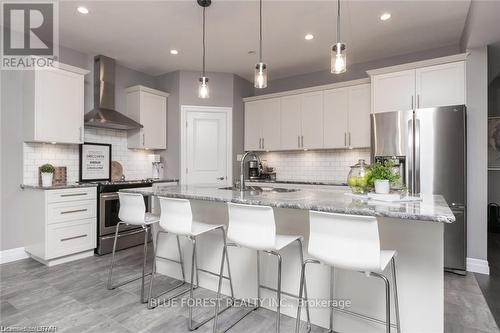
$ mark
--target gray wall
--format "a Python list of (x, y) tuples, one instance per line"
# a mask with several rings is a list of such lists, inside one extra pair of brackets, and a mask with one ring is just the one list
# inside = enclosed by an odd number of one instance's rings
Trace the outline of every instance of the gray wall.
[(466, 71), (467, 81), (467, 146), (468, 150), (467, 155), (468, 168), (467, 173), (468, 180), (467, 201), (468, 209), (467, 216), (468, 226), (467, 230), (468, 234), (467, 257), (472, 258), (487, 260), (487, 190), (488, 186), (487, 171), (487, 126), (488, 76), (487, 47), (481, 47), (468, 50), (470, 53), (467, 59)]
[[(1, 155), (0, 167), (1, 177), (1, 208), (8, 207), (8, 209), (1, 209), (0, 234), (0, 251), (24, 246), (24, 223), (22, 200), (22, 191), (19, 186), (22, 182), (23, 174), (23, 140), (22, 135), (23, 131), (22, 102), (22, 81), (18, 73), (11, 71), (1, 71), (1, 112), (0, 117), (1, 131), (0, 135)], [(116, 103), (118, 110), (123, 110), (125, 101), (123, 88), (139, 84), (154, 87), (155, 83), (154, 77), (117, 65), (116, 72)], [(93, 71), (93, 56), (81, 53), (61, 46), (60, 51), (60, 62)], [(91, 73), (85, 76), (85, 111), (91, 110), (93, 102), (92, 89), (93, 81)]]
[(167, 92), (170, 94), (168, 98), (167, 127), (167, 149), (159, 152), (161, 156), (162, 160), (165, 164), (164, 169), (164, 176), (170, 178), (179, 178), (180, 172), (180, 104), (179, 100), (180, 82), (180, 71), (174, 71), (176, 72), (169, 73), (156, 77), (156, 88)]
[(369, 77), (366, 73), (367, 70), (390, 66), (428, 59), (440, 57), (459, 53), (459, 45), (451, 45), (445, 47), (409, 54), (386, 58), (368, 62), (348, 65), (348, 69), (345, 73), (337, 75), (331, 74), (329, 68), (321, 71), (304, 74), (276, 80), (270, 81), (267, 89), (255, 89), (255, 94), (258, 95), (309, 87), (364, 78)]
[[(496, 43), (496, 44), (488, 46), (488, 116), (493, 117), (500, 117), (500, 43)], [(500, 171), (488, 171), (488, 203), (492, 202), (500, 204)]]

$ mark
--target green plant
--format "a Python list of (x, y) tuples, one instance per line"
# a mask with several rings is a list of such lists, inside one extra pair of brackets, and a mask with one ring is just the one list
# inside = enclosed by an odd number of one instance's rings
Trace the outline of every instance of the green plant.
[(377, 162), (370, 167), (370, 171), (368, 181), (369, 186), (373, 186), (375, 180), (388, 180), (392, 184), (400, 180), (400, 176), (393, 171), (394, 162), (388, 160), (383, 163)]
[(54, 173), (55, 169), (53, 165), (47, 163), (47, 164), (42, 165), (40, 168), (41, 173)]

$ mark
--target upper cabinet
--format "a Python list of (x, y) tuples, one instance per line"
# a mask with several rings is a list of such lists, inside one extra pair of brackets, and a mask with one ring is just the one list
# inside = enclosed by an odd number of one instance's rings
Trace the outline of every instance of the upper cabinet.
[(32, 70), (22, 71), (23, 79), (23, 133), (24, 141), (31, 142), (52, 142), (74, 144), (83, 143), (84, 137), (84, 77), (89, 71), (71, 66), (58, 63), (55, 67)]
[(153, 150), (166, 149), (167, 145), (167, 103), (168, 93), (143, 86), (138, 85), (126, 89), (126, 108), (127, 116), (143, 125), (143, 128), (135, 130), (128, 130), (128, 148), (135, 149), (151, 149)]
[(324, 91), (324, 148), (334, 149), (337, 148), (361, 148), (370, 147), (370, 84), (363, 84), (354, 86)]
[(279, 98), (272, 98), (262, 100), (247, 102), (245, 105), (245, 150), (259, 151), (276, 150), (280, 148), (280, 131), (279, 127), (280, 119), (281, 102)]
[(426, 108), (453, 105), (465, 104), (465, 61), (458, 61), (413, 69), (381, 74), (372, 75), (372, 104), (374, 113), (394, 111), (409, 110), (417, 108)]
[(360, 147), (370, 147), (370, 85), (366, 83), (327, 90), (321, 90), (299, 93), (283, 93), (281, 97), (277, 97), (245, 101), (245, 150), (264, 151), (289, 150)]

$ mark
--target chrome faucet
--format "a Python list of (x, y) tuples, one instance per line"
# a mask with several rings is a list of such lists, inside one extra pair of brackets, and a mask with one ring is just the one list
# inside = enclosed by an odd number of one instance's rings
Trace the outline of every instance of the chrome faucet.
[(244, 191), (246, 189), (244, 175), (244, 163), (247, 156), (251, 155), (257, 159), (260, 167), (261, 162), (260, 158), (255, 152), (249, 151), (248, 150), (243, 156), (241, 160), (240, 169), (240, 191)]

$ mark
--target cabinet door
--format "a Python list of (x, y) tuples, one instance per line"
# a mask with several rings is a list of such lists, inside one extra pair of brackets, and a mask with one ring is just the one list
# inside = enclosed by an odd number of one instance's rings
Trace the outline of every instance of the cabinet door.
[(299, 95), (301, 96), (301, 122), (302, 148), (307, 149), (319, 149), (323, 148), (323, 91)]
[(167, 114), (166, 105), (166, 97), (146, 92), (141, 92), (141, 100), (140, 113), (141, 111), (140, 121), (143, 126), (142, 131), (142, 144), (144, 148), (153, 149), (166, 149), (166, 118)]
[(340, 88), (324, 91), (324, 128), (323, 132), (324, 136), (324, 148), (343, 148), (347, 147), (347, 136), (349, 104), (349, 88)]
[(294, 95), (281, 98), (281, 149), (285, 150), (300, 149), (301, 122), (301, 99), (300, 95)]
[(84, 79), (82, 75), (59, 69), (54, 68), (35, 71), (35, 133), (34, 137), (35, 141), (66, 143), (83, 143), (83, 137), (84, 94)]
[(415, 70), (408, 70), (393, 73), (377, 75), (372, 77), (372, 94), (373, 111), (374, 113), (395, 111), (403, 111), (413, 109), (415, 104)]
[(370, 147), (371, 143), (370, 128), (370, 112), (371, 108), (370, 87), (369, 83), (363, 85), (355, 86), (349, 88), (349, 128), (348, 132), (349, 146), (353, 148), (359, 148)]
[(416, 69), (416, 82), (417, 108), (425, 108), (452, 105), (458, 105), (465, 104), (465, 64), (463, 61)]
[(277, 150), (281, 149), (280, 125), (281, 119), (281, 103), (279, 98), (274, 98), (272, 99), (267, 99), (262, 101), (261, 108), (261, 113), (262, 143), (261, 147), (265, 150), (271, 151), (272, 150)]
[(261, 149), (261, 122), (262, 120), (260, 116), (260, 101), (254, 101), (250, 102), (245, 102), (245, 135), (244, 146), (245, 151), (255, 151)]

